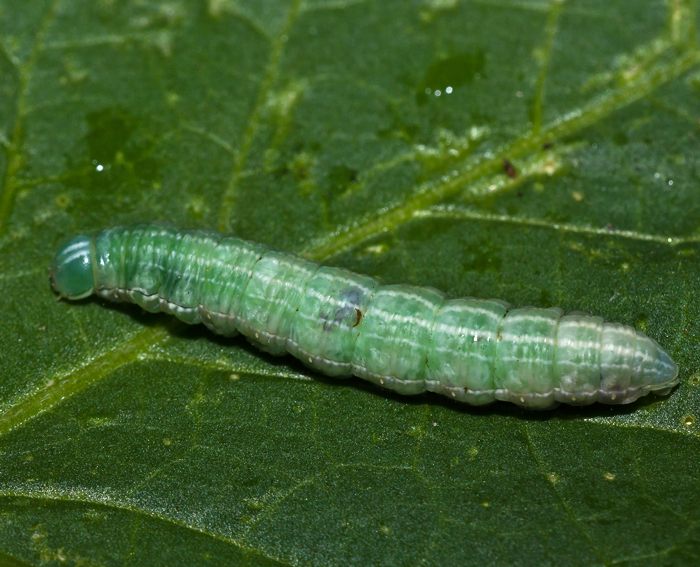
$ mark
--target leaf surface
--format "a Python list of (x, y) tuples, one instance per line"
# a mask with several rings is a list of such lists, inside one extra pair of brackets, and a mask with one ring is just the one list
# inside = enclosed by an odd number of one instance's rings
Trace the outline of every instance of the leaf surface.
[[(115, 2), (110, 0), (39, 0), (0, 5), (0, 291), (3, 297), (0, 419), (0, 562), (16, 565), (397, 564), (615, 564), (696, 562), (700, 554), (698, 470), (700, 271), (700, 57), (695, 32), (699, 14), (695, 0), (642, 0), (633, 12), (622, 2), (463, 0), (384, 1), (320, 0)], [(651, 397), (628, 407), (561, 408), (545, 414), (499, 404), (475, 410), (432, 396), (400, 397), (354, 380), (337, 381), (314, 374), (293, 360), (263, 355), (240, 338), (225, 339), (128, 306), (57, 302), (48, 287), (47, 268), (57, 244), (72, 234), (116, 224), (153, 221), (226, 231), (322, 262), (373, 275), (386, 282), (433, 286), (453, 296), (499, 297), (515, 305), (559, 306), (635, 326), (659, 341), (681, 366), (681, 385), (667, 398)]]

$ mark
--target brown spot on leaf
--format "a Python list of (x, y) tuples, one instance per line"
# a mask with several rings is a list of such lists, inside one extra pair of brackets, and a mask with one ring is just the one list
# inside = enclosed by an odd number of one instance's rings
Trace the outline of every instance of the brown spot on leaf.
[(509, 178), (513, 179), (518, 176), (518, 172), (514, 165), (507, 159), (503, 159), (503, 170)]

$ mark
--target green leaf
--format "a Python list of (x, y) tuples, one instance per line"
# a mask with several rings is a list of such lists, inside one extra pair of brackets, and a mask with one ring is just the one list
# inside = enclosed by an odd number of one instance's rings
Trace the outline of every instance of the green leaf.
[[(386, 564), (695, 564), (700, 554), (700, 472), (697, 466), (700, 426), (700, 261), (700, 51), (695, 37), (699, 10), (694, 0), (587, 1), (421, 0), (206, 0), (196, 1), (36, 0), (0, 4), (0, 291), (3, 297), (0, 393), (0, 563), (21, 565)], [(456, 296), (500, 297), (516, 305), (559, 306), (634, 325), (660, 342), (680, 365), (682, 384), (667, 398), (651, 397), (631, 406), (572, 408), (534, 414), (501, 404), (475, 410), (432, 396), (400, 397), (354, 380), (337, 381), (313, 374), (290, 358), (273, 359), (238, 339), (225, 340), (128, 306), (56, 301), (47, 284), (47, 266), (58, 243), (74, 233), (115, 224), (165, 220), (181, 226), (215, 228), (392, 282), (434, 286)]]

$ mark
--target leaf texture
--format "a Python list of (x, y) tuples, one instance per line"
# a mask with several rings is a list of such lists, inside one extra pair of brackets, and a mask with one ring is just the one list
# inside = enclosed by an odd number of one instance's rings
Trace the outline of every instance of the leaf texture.
[[(3, 299), (0, 416), (0, 561), (16, 565), (399, 564), (673, 564), (698, 562), (698, 474), (700, 290), (700, 136), (700, 56), (696, 35), (699, 8), (694, 0), (642, 0), (635, 11), (621, 1), (391, 0), (201, 0), (137, 1), (39, 0), (0, 4), (0, 289)], [(668, 399), (651, 398), (628, 407), (562, 408), (544, 416), (509, 407), (465, 408), (433, 396), (399, 397), (352, 379), (339, 381), (313, 374), (290, 358), (266, 357), (240, 339), (227, 339), (128, 307), (55, 301), (46, 274), (54, 249), (66, 236), (111, 225), (154, 221), (223, 231), (392, 282), (437, 287), (452, 296), (500, 297), (512, 304), (585, 311), (633, 326), (660, 341), (681, 367), (681, 384)]]

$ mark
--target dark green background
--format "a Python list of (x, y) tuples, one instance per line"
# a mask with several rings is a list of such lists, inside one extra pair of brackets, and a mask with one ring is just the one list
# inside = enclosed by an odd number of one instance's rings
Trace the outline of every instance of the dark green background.
[[(683, 564), (700, 560), (699, 386), (700, 290), (700, 53), (696, 39), (698, 8), (694, 0), (411, 0), (172, 0), (165, 2), (106, 0), (3, 0), (0, 4), (0, 507), (0, 561), (14, 565), (345, 564)], [(293, 361), (260, 354), (241, 339), (226, 340), (129, 307), (56, 301), (48, 286), (47, 268), (57, 244), (71, 234), (115, 224), (155, 220), (225, 231), (390, 281), (435, 286), (454, 296), (498, 297), (517, 305), (561, 306), (633, 325), (658, 340), (681, 366), (681, 385), (668, 399), (651, 398), (630, 407), (567, 408), (532, 414), (504, 404), (473, 410), (430, 396), (405, 399), (353, 380), (338, 382), (315, 375)], [(518, 170), (515, 179), (505, 174), (504, 159)]]

